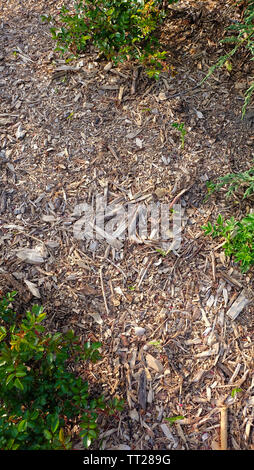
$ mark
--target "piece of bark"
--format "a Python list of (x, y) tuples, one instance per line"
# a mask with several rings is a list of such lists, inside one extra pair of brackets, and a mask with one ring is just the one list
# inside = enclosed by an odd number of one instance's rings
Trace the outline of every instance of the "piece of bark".
[(45, 262), (44, 258), (39, 254), (37, 250), (33, 249), (22, 249), (17, 252), (17, 257), (23, 261), (29, 264), (33, 264), (37, 265)]
[(244, 291), (241, 292), (241, 293), (232, 305), (227, 312), (227, 315), (234, 321), (248, 303), (250, 302), (250, 300), (246, 298)]
[(148, 354), (147, 353), (146, 358), (147, 366), (155, 370), (156, 372), (161, 373), (163, 372), (164, 368), (160, 361), (153, 357), (152, 355)]
[(41, 298), (41, 296), (39, 290), (35, 284), (34, 283), (27, 280), (24, 280), (24, 281), (32, 295), (37, 298)]

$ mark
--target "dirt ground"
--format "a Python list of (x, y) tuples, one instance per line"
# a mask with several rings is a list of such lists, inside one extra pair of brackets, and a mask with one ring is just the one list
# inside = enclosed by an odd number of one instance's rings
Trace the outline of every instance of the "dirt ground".
[[(253, 371), (253, 269), (243, 276), (234, 261), (225, 258), (220, 241), (205, 237), (201, 226), (219, 214), (240, 216), (251, 208), (251, 201), (227, 200), (222, 192), (205, 202), (206, 182), (226, 173), (250, 169), (253, 161), (253, 126), (241, 117), (244, 93), (253, 79), (250, 58), (241, 52), (235, 57), (231, 73), (225, 68), (216, 71), (201, 87), (197, 86), (225, 49), (218, 41), (225, 36), (225, 28), (242, 14), (228, 1), (183, 1), (170, 8), (163, 32), (163, 41), (172, 71), (163, 73), (158, 81), (149, 80), (143, 71), (128, 63), (117, 68), (99, 58), (92, 49), (78, 59), (67, 64), (55, 51), (48, 25), (41, 22), (40, 15), (58, 12), (62, 1), (4, 0), (0, 12), (0, 261), (0, 286), (2, 291), (19, 290), (18, 301), (24, 310), (34, 303), (42, 303), (47, 313), (47, 324), (50, 331), (73, 329), (85, 342), (87, 338), (102, 342), (102, 360), (96, 365), (81, 365), (78, 373), (89, 378), (93, 392), (125, 398), (124, 413), (113, 419), (101, 419), (101, 436), (92, 448), (141, 450), (150, 449), (218, 449), (220, 444), (221, 407), (226, 405), (228, 424), (228, 449), (253, 449), (254, 384)], [(73, 230), (80, 216), (74, 208), (81, 203), (91, 204), (98, 194), (104, 195), (108, 204), (150, 203), (181, 204), (183, 213), (181, 246), (177, 253), (171, 251), (165, 256), (163, 243), (157, 239), (113, 241), (105, 239), (77, 240)], [(233, 321), (227, 312), (241, 292), (248, 297), (249, 303)], [(183, 149), (178, 131), (171, 126), (173, 122), (183, 123), (187, 132)], [(164, 418), (184, 417), (173, 424)], [(28, 259), (27, 248), (38, 258)]]

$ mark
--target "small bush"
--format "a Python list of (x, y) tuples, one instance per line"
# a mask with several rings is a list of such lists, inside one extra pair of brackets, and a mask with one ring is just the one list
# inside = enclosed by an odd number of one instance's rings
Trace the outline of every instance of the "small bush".
[[(146, 69), (148, 75), (157, 78), (165, 66), (164, 60), (166, 52), (160, 50), (160, 45), (154, 33), (158, 25), (164, 17), (164, 13), (161, 7), (164, 2), (160, 0), (86, 0), (75, 4), (75, 13), (64, 5), (57, 20), (51, 17), (43, 16), (43, 20), (54, 23), (51, 29), (52, 36), (57, 44), (56, 50), (63, 54), (71, 51), (73, 57), (86, 50), (88, 44), (93, 44), (98, 51), (104, 55), (104, 57), (117, 63), (130, 59), (137, 59)], [(167, 4), (176, 3), (178, 0), (168, 0)]]
[(46, 333), (42, 323), (46, 316), (42, 307), (35, 305), (32, 310), (27, 312), (25, 318), (19, 319), (11, 306), (17, 292), (12, 292), (0, 301), (0, 450), (31, 450), (72, 449), (70, 431), (72, 424), (78, 424), (81, 430), (79, 435), (83, 440), (84, 447), (88, 447), (92, 441), (98, 437), (99, 430), (97, 420), (99, 412), (110, 415), (122, 409), (122, 402), (116, 399), (106, 403), (103, 396), (91, 399), (87, 382), (70, 371), (70, 363), (89, 360), (95, 362), (100, 358), (98, 349), (102, 344), (86, 342), (83, 346), (71, 330), (67, 334), (58, 333), (54, 334)]

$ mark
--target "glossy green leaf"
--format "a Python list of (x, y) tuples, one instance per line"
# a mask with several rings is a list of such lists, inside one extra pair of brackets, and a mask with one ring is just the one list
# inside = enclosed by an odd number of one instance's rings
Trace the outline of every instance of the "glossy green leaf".
[(18, 424), (18, 428), (17, 428), (19, 433), (24, 432), (27, 428), (27, 420), (23, 420)]
[(44, 429), (43, 433), (44, 435), (47, 440), (51, 440), (52, 439), (52, 435), (49, 430), (45, 429)]

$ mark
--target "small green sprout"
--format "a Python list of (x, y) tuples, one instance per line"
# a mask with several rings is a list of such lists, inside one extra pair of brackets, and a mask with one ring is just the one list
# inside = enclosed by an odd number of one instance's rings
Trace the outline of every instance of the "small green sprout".
[(184, 127), (184, 123), (179, 123), (175, 122), (171, 124), (173, 128), (176, 128), (180, 133), (181, 144), (181, 148), (184, 149), (185, 137), (185, 136), (187, 132), (185, 128)]
[(236, 397), (237, 393), (244, 391), (240, 388), (234, 388), (231, 393), (231, 395), (234, 399)]
[(160, 350), (162, 349), (161, 341), (159, 340), (153, 340), (155, 341), (150, 341), (148, 344), (148, 345), (153, 346)]
[(171, 250), (165, 251), (161, 249), (156, 249), (156, 253), (157, 251), (162, 257), (166, 257), (170, 251)]

